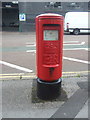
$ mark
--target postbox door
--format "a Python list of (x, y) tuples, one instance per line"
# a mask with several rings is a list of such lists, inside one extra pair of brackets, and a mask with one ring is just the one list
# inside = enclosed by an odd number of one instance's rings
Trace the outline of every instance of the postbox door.
[[(62, 38), (63, 40), (62, 36), (63, 32), (62, 28), (63, 26), (62, 21), (59, 20), (61, 19), (55, 19), (53, 20), (47, 20), (47, 23), (46, 20), (40, 20), (38, 24), (39, 28), (38, 26), (39, 33), (38, 31), (38, 47), (37, 49), (38, 53), (37, 58), (38, 60), (37, 65), (38, 63), (37, 71), (38, 71), (37, 73), (39, 78), (43, 80), (50, 81), (56, 80), (60, 78), (62, 73)], [(61, 24), (59, 23), (61, 22)]]
[(60, 25), (56, 24), (54, 24), (54, 26), (51, 24), (47, 24), (43, 25), (43, 65), (49, 67), (57, 67), (55, 66), (59, 65), (60, 61), (59, 57), (60, 59), (60, 52), (59, 54), (60, 50), (60, 46), (59, 41), (60, 43), (59, 37), (60, 39), (59, 35), (60, 29)]

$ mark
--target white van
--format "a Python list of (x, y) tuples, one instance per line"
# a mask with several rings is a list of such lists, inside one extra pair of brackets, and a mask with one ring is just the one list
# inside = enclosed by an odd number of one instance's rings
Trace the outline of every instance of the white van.
[(83, 32), (88, 32), (86, 33), (90, 32), (90, 27), (89, 22), (88, 18), (89, 19), (90, 12), (67, 12), (65, 15), (64, 26), (64, 30), (67, 32), (73, 33), (73, 34), (77, 35), (82, 32), (85, 33)]

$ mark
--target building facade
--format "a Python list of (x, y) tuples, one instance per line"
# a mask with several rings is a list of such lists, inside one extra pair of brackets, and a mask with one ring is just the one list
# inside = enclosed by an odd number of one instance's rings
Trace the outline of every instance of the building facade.
[(17, 0), (15, 1), (11, 0), (10, 2), (2, 2), (2, 22), (3, 30), (14, 30), (22, 32), (25, 32), (35, 30), (35, 17), (40, 14), (45, 13), (55, 13), (60, 14), (64, 16), (65, 16), (65, 13), (71, 11), (75, 11), (79, 12), (79, 11), (83, 12), (90, 11), (90, 2), (18, 2)]

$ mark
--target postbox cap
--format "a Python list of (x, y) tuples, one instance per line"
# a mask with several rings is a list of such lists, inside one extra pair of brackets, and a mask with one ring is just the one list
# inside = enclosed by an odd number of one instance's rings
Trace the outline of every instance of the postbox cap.
[(58, 16), (56, 17), (60, 16), (58, 17), (62, 16), (62, 15), (54, 13), (43, 13), (45, 14), (41, 14), (36, 17), (50, 17), (48, 16), (53, 17)]

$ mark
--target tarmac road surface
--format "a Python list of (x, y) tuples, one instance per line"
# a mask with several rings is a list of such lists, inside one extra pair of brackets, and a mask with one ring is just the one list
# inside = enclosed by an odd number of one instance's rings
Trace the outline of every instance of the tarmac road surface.
[[(9, 73), (7, 74), (14, 73), (31, 72), (36, 73), (36, 43), (35, 32), (26, 33), (12, 32), (3, 32), (2, 35), (2, 47), (0, 47), (0, 53), (2, 53), (2, 59), (0, 59), (0, 63), (2, 66), (2, 74)], [(89, 50), (90, 49), (88, 43), (88, 35), (86, 34), (84, 35), (77, 35), (79, 36), (73, 35), (64, 35), (63, 48), (63, 72), (67, 72), (84, 71), (88, 71), (88, 66), (90, 63), (88, 60), (88, 56)]]

